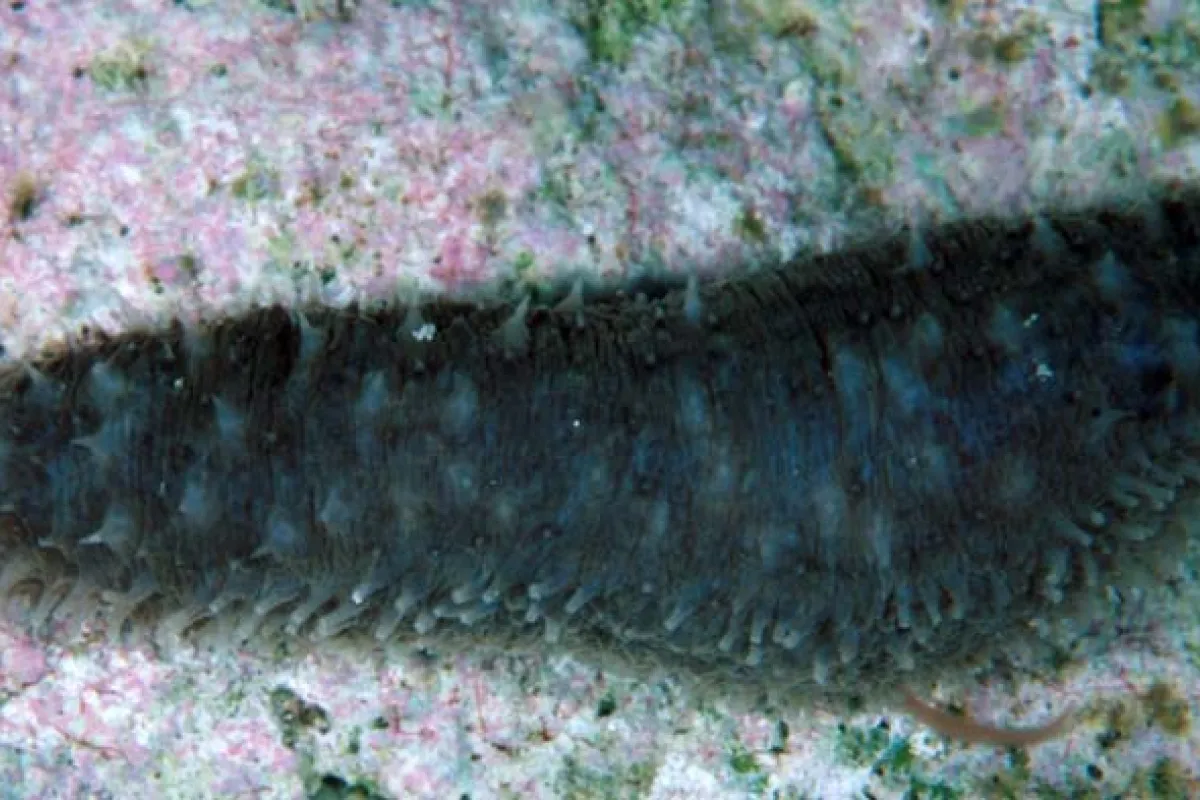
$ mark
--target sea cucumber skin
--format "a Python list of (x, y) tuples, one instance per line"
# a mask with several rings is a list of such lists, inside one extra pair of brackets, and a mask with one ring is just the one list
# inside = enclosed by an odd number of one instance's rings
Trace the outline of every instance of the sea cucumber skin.
[(929, 231), (921, 248), (906, 234), (841, 253), (644, 298), (611, 292), (579, 308), (440, 302), (409, 310), (268, 309), (189, 331), (178, 326), (74, 345), (0, 374), (0, 470), (7, 535), (0, 591), (40, 584), (47, 614), (67, 585), (75, 589), (62, 604), (77, 613), (100, 588), (118, 627), (129, 613), (152, 613), (170, 637), (211, 616), (228, 619), (237, 637), (274, 625), (316, 638), (362, 628), (384, 640), (397, 632), (461, 629), (486, 639), (532, 630), (670, 654), (688, 664), (797, 684), (848, 684), (866, 675), (939, 660), (978, 646), (1070, 596), (1100, 590), (1110, 574), (1188, 534), (1200, 478), (1200, 195), (1174, 193), (1138, 208), (1089, 210), (1031, 220), (983, 220)]

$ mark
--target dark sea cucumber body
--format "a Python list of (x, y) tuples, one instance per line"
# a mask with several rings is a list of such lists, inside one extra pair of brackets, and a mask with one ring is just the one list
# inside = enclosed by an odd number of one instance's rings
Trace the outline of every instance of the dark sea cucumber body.
[(186, 331), (181, 326), (76, 344), (0, 373), (0, 469), (5, 537), (0, 592), (32, 587), (43, 615), (93, 609), (98, 595), (115, 623), (150, 612), (170, 637), (216, 616), (245, 639), (270, 626), (318, 637), (359, 629), (380, 637), (458, 629), (486, 638), (530, 631), (664, 653), (687, 664), (794, 684), (838, 683), (963, 653), (1067, 599), (1098, 591), (1130, 561), (1188, 535), (1200, 479), (1200, 194), (1173, 193), (1135, 209), (1096, 209), (1024, 220), (978, 220), (650, 296), (615, 293), (549, 308), (444, 302), (380, 311), (267, 309)]

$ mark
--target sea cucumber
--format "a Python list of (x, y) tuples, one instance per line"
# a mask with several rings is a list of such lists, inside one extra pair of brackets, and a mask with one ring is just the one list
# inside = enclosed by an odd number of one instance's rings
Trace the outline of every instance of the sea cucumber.
[(1108, 582), (1188, 539), (1200, 491), (1200, 192), (1173, 189), (1146, 203), (960, 222), (878, 238), (826, 255), (645, 293), (612, 290), (581, 298), (579, 285), (562, 303), (442, 300), (380, 309), (270, 308), (205, 323), (84, 338), (0, 371), (0, 479), (5, 547), (0, 592), (31, 590), (37, 620), (102, 608), (116, 631), (129, 620), (154, 619), (160, 640), (173, 640), (212, 620), (223, 620), (236, 641), (273, 631), (319, 638), (355, 631), (379, 638), (459, 632), (482, 640), (537, 634), (662, 655), (702, 671), (790, 686), (842, 687), (984, 648), (1045, 610), (1100, 593)]

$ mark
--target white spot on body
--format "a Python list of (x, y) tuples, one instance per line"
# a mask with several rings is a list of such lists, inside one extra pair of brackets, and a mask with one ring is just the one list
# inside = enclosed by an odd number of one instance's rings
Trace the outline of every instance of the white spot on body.
[(944, 343), (944, 332), (940, 323), (931, 313), (925, 312), (920, 315), (913, 324), (909, 345), (916, 360), (921, 364), (928, 365), (941, 355)]
[(862, 532), (868, 553), (872, 558), (877, 568), (881, 573), (889, 571), (892, 561), (892, 523), (883, 512), (878, 510), (871, 514)]
[(699, 291), (699, 283), (697, 275), (693, 274), (689, 276), (684, 296), (683, 312), (686, 320), (693, 325), (699, 325), (702, 320), (704, 310)]
[(1006, 305), (998, 304), (993, 310), (988, 326), (987, 333), (988, 339), (997, 347), (1009, 355), (1016, 355), (1022, 351), (1025, 341), (1024, 331), (1029, 327), (1020, 322), (1016, 314)]
[(215, 520), (219, 513), (216, 503), (211, 491), (196, 477), (188, 480), (183, 492), (178, 509), (180, 513), (190, 525), (196, 528), (202, 528), (210, 526)]
[(89, 373), (89, 391), (93, 400), (100, 406), (111, 411), (127, 395), (129, 387), (127, 381), (114, 368), (103, 362), (97, 362), (92, 367)]
[(475, 419), (478, 408), (478, 393), (474, 384), (466, 377), (460, 374), (452, 378), (452, 391), (443, 409), (442, 418), (444, 429), (447, 433), (458, 435), (465, 434), (471, 427)]
[(841, 538), (848, 512), (847, 498), (843, 489), (832, 479), (828, 479), (814, 491), (813, 498), (814, 513), (823, 548), (825, 550), (827, 563), (833, 563), (836, 559), (836, 555), (840, 552)]
[(1093, 269), (1093, 278), (1102, 296), (1110, 302), (1116, 303), (1126, 295), (1129, 287), (1129, 276), (1126, 268), (1110, 250), (1099, 260)]

